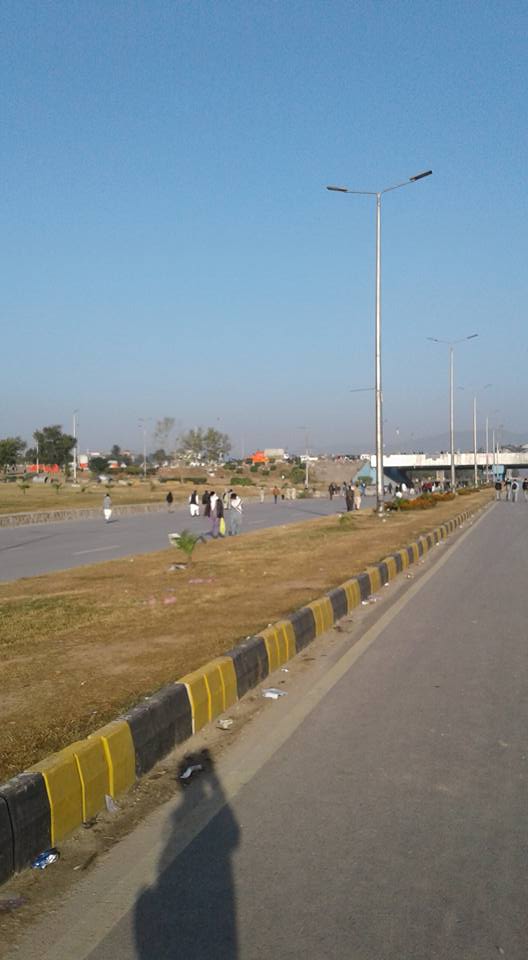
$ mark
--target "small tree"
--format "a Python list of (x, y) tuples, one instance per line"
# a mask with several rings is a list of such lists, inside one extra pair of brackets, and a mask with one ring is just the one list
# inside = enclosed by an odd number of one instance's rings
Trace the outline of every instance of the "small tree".
[(188, 557), (188, 563), (190, 563), (192, 559), (192, 555), (197, 544), (201, 540), (201, 536), (197, 535), (186, 529), (185, 529), (179, 534), (173, 534), (169, 535), (169, 539), (172, 545), (181, 550)]

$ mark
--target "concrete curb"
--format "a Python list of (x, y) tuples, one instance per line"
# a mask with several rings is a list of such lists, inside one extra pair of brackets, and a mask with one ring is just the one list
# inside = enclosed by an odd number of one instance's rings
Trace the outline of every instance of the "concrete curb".
[[(102, 508), (67, 508), (67, 509), (48, 511), (34, 511), (0, 515), (0, 527), (11, 527), (31, 524), (102, 518)], [(113, 507), (113, 515), (118, 516), (163, 512), (167, 512), (167, 504), (163, 503), (156, 503), (130, 504)]]
[(105, 794), (116, 798), (172, 750), (218, 716), (306, 646), (450, 534), (476, 511), (465, 511), (336, 588), (175, 683), (169, 684), (116, 720), (92, 734), (85, 740), (74, 743), (0, 786), (0, 884), (30, 864), (39, 853), (61, 841), (105, 807)]

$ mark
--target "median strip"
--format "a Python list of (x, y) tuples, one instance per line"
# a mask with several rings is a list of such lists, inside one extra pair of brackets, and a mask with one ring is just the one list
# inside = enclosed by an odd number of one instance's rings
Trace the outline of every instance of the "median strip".
[(0, 883), (29, 865), (39, 853), (64, 839), (103, 808), (106, 796), (118, 797), (173, 749), (221, 714), (254, 687), (387, 583), (451, 533), (472, 514), (468, 510), (451, 519), (332, 590), (281, 620), (271, 625), (200, 668), (165, 686), (117, 719), (83, 740), (73, 743), (0, 786)]

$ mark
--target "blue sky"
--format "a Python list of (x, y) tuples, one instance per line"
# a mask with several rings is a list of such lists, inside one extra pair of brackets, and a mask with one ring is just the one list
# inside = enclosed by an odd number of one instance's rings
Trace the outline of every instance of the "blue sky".
[[(141, 445), (138, 417), (174, 416), (181, 427), (214, 424), (231, 434), (234, 446), (303, 446), (305, 424), (314, 448), (358, 450), (372, 447), (373, 394), (348, 392), (373, 383), (374, 203), (325, 191), (328, 182), (375, 190), (432, 167), (434, 176), (385, 197), (383, 209), (383, 370), (387, 449), (444, 431), (447, 423), (447, 349), (428, 342), (426, 336), (454, 338), (478, 331), (479, 339), (456, 348), (457, 381), (467, 387), (494, 383), (482, 398), (481, 411), (528, 440), (524, 391), (527, 351), (526, 80), (528, 11), (525, 2), (381, 2), (234, 0), (212, 2), (4, 0), (2, 7), (0, 101), (3, 225), (0, 300), (4, 370), (0, 385), (0, 436), (31, 433), (38, 426), (58, 422), (69, 428), (73, 408), (79, 408), (80, 449)], [(471, 426), (471, 393), (457, 391), (457, 427)]]

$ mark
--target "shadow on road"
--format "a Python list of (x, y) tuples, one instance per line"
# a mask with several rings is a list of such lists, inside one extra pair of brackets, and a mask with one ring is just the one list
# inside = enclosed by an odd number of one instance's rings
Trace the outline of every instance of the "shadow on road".
[[(137, 900), (134, 919), (136, 954), (138, 960), (172, 960), (189, 956), (196, 960), (235, 960), (238, 956), (236, 910), (236, 902), (231, 860), (239, 841), (239, 828), (229, 805), (223, 805), (224, 793), (208, 752), (204, 751), (197, 757), (187, 759), (204, 765), (204, 771), (195, 775), (184, 789), (184, 800), (173, 816), (169, 837), (159, 862), (158, 877), (155, 885), (145, 889)], [(198, 816), (201, 822), (217, 810), (216, 814), (186, 848), (181, 851), (182, 835)], [(186, 760), (179, 773), (189, 765)]]

